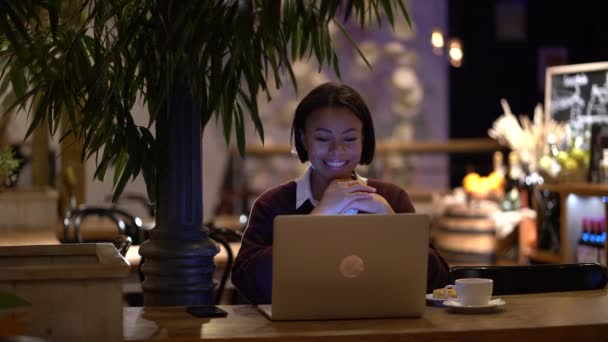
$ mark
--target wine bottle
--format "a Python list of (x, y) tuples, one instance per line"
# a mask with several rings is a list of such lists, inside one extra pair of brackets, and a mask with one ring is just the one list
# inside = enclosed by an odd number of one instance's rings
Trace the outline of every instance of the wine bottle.
[(506, 178), (505, 191), (505, 196), (502, 202), (501, 206), (504, 211), (519, 210), (521, 207), (520, 184), (523, 174), (519, 158), (516, 152), (513, 151), (509, 153), (509, 170)]
[(503, 153), (500, 151), (495, 151), (493, 155), (493, 171), (501, 174), (505, 177), (505, 168), (503, 162)]

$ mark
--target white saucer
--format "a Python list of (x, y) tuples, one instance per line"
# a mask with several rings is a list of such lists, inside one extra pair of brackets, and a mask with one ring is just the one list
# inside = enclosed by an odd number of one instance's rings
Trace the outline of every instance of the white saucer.
[(446, 300), (445, 298), (435, 298), (431, 292), (430, 294), (426, 294), (425, 297), (427, 301), (427, 303), (431, 304), (433, 306), (438, 306), (443, 307)]
[(454, 311), (466, 313), (477, 313), (490, 312), (506, 304), (506, 302), (500, 298), (496, 298), (489, 301), (488, 305), (478, 306), (466, 306), (456, 300), (448, 300), (443, 302), (444, 306), (448, 307)]

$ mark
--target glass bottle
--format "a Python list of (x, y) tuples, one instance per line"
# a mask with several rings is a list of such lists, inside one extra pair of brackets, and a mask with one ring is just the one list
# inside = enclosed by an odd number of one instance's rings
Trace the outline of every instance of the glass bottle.
[(519, 210), (521, 206), (520, 184), (523, 174), (520, 162), (517, 153), (513, 151), (509, 153), (509, 170), (506, 178), (505, 191), (505, 196), (501, 206), (504, 211)]
[(599, 182), (602, 183), (608, 183), (608, 148), (606, 148), (602, 150), (602, 159), (599, 163)]
[(500, 151), (495, 151), (493, 155), (493, 171), (497, 172), (503, 175), (504, 177), (505, 173), (505, 170), (503, 160), (504, 162), (503, 153)]

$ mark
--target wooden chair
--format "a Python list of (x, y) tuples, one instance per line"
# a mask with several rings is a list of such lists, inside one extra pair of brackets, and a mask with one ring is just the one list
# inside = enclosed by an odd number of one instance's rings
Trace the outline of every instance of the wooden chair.
[(508, 266), (489, 266), (453, 267), (450, 271), (450, 283), (454, 283), (455, 279), (466, 278), (489, 278), (494, 280), (493, 289), (493, 295), (522, 294), (552, 292), (577, 291), (603, 289), (608, 281), (608, 272), (606, 268), (596, 263), (582, 263), (580, 264), (559, 264)]
[(219, 305), (225, 290), (228, 279), (230, 277), (232, 265), (233, 265), (235, 257), (229, 242), (240, 242), (242, 238), (242, 233), (239, 231), (227, 228), (217, 227), (212, 223), (206, 225), (209, 229), (209, 237), (223, 247), (226, 251), (227, 255), (227, 259), (215, 293), (215, 303)]
[[(69, 210), (63, 220), (63, 233), (61, 237), (62, 242), (67, 243), (73, 242), (77, 243), (90, 242), (112, 242), (124, 257), (132, 243), (138, 243), (142, 240), (141, 220), (118, 208), (81, 205), (74, 209)], [(92, 226), (88, 230), (83, 230), (83, 223), (93, 217), (103, 219), (96, 222), (102, 222), (107, 228), (107, 222), (112, 222), (115, 230), (110, 230)]]

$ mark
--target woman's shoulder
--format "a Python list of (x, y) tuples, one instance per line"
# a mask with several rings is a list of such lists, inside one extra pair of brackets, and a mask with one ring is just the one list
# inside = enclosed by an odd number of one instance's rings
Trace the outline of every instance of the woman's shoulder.
[(256, 200), (256, 203), (261, 204), (265, 204), (270, 205), (276, 207), (277, 204), (284, 205), (290, 202), (295, 202), (296, 184), (293, 180), (278, 185), (266, 190), (261, 194), (260, 194)]
[(376, 193), (384, 197), (393, 208), (394, 212), (415, 212), (415, 209), (412, 203), (406, 190), (398, 185), (389, 182), (373, 179), (368, 179), (368, 185), (372, 187), (376, 188)]
[(406, 190), (403, 188), (395, 184), (389, 182), (376, 179), (368, 179), (368, 180), (367, 184), (372, 187), (376, 188), (378, 192), (400, 193), (402, 192), (406, 194), (407, 194)]

